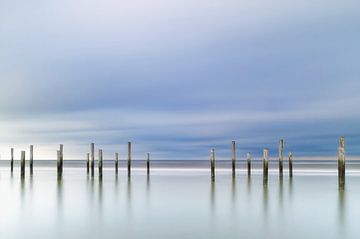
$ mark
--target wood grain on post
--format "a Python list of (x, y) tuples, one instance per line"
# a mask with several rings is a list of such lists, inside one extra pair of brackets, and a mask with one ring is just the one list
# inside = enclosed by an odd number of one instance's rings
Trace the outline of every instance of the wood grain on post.
[(235, 169), (236, 171), (236, 142), (234, 141), (232, 141), (232, 175), (234, 178), (236, 174)]
[(95, 158), (94, 153), (95, 153), (94, 149), (95, 151), (94, 147), (94, 143), (91, 143), (90, 146), (90, 164), (91, 176), (94, 177), (95, 163)]
[(127, 164), (128, 176), (132, 175), (131, 174), (131, 142), (128, 142), (128, 162)]
[(292, 157), (293, 159), (293, 154), (290, 152), (288, 156), (289, 164), (289, 176), (292, 177), (293, 175), (293, 162)]
[(86, 163), (87, 171), (87, 175), (89, 175), (90, 171), (90, 153), (87, 153), (87, 159)]
[(149, 177), (150, 173), (150, 153), (147, 153), (147, 174)]
[(30, 145), (30, 174), (32, 177), (33, 173), (33, 145)]
[(117, 153), (115, 153), (115, 170), (116, 176), (118, 173), (118, 168), (119, 154)]
[(267, 183), (268, 179), (268, 165), (269, 155), (269, 151), (266, 147), (263, 151), (263, 181)]
[(247, 168), (248, 176), (252, 175), (251, 174), (251, 154), (249, 153), (248, 152), (246, 158), (247, 156)]
[(284, 141), (282, 138), (279, 142), (279, 174), (281, 178), (283, 175), (283, 155)]
[(342, 187), (345, 185), (345, 138), (343, 137), (341, 137), (339, 141), (338, 156), (338, 172), (339, 186)]
[(211, 180), (213, 181), (215, 178), (215, 151), (213, 147), (210, 152), (210, 158), (211, 174)]
[(98, 166), (99, 172), (99, 178), (101, 178), (103, 174), (103, 152), (100, 148), (99, 152), (99, 156), (98, 154), (99, 158)]
[(21, 166), (20, 164), (21, 170), (21, 177), (24, 178), (25, 176), (25, 151), (21, 151)]
[(11, 159), (10, 163), (11, 173), (13, 173), (14, 163), (14, 148), (11, 148)]

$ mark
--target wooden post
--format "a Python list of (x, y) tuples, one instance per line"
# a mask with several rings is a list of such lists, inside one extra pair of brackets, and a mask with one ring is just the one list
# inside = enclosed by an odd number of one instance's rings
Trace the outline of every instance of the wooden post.
[(30, 145), (30, 174), (32, 177), (33, 173), (33, 145)]
[(11, 162), (10, 160), (11, 173), (13, 173), (14, 163), (14, 148), (11, 148)]
[(24, 178), (25, 176), (25, 151), (21, 151), (21, 166), (20, 164), (21, 168), (21, 177)]
[(288, 156), (289, 164), (289, 173), (290, 179), (293, 175), (293, 162), (292, 157), (293, 159), (293, 154), (290, 152)]
[(60, 165), (61, 177), (63, 173), (63, 144), (60, 144)]
[(94, 149), (94, 143), (91, 143), (90, 146), (90, 164), (91, 176), (94, 177), (94, 172), (95, 162), (94, 164), (95, 159), (94, 152), (95, 154)]
[(57, 174), (58, 178), (61, 178), (62, 174), (61, 169), (61, 151), (59, 150), (57, 150)]
[(103, 168), (103, 153), (101, 149), (99, 151), (99, 160), (98, 164), (99, 172), (99, 178), (102, 178)]
[(268, 165), (269, 155), (269, 151), (266, 147), (263, 151), (263, 179), (264, 183), (267, 183), (268, 179)]
[(117, 176), (118, 174), (118, 168), (119, 154), (117, 153), (115, 153), (115, 172)]
[(250, 153), (247, 153), (247, 168), (248, 176), (252, 175), (251, 174), (251, 157)]
[(147, 174), (149, 177), (150, 173), (150, 153), (147, 153)]
[(132, 175), (131, 174), (131, 142), (128, 142), (128, 165), (127, 163), (128, 176)]
[(236, 145), (235, 141), (232, 141), (232, 177), (235, 177), (236, 173), (235, 171), (236, 169)]
[(284, 141), (282, 138), (279, 142), (279, 176), (282, 177), (283, 177), (283, 153)]
[(87, 153), (87, 159), (86, 163), (87, 171), (87, 175), (89, 175), (90, 169), (90, 155), (91, 154)]
[(344, 187), (345, 183), (345, 138), (343, 137), (341, 137), (339, 141), (338, 156), (338, 173), (339, 185), (340, 187)]
[(210, 158), (211, 174), (211, 180), (214, 181), (215, 179), (215, 152), (214, 148), (212, 148), (210, 154)]

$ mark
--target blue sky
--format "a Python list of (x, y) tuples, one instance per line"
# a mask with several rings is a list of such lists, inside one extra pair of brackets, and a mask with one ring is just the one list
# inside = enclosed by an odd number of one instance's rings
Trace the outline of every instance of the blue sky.
[(259, 157), (264, 147), (270, 148), (270, 155), (276, 155), (278, 139), (286, 138), (285, 149), (299, 156), (335, 156), (339, 135), (347, 136), (347, 151), (349, 155), (360, 156), (360, 95), (360, 60), (359, 1), (331, 1), (319, 0), (292, 2), (282, 0), (258, 1), (153, 0), (55, 1), (36, 0), (27, 2), (0, 0), (0, 152), (4, 159), (8, 156), (10, 147), (26, 150), (31, 142), (39, 158), (55, 158), (58, 143), (65, 143), (65, 152), (69, 158), (83, 158), (91, 142), (104, 149), (105, 157), (109, 158), (117, 151), (125, 158), (127, 140), (133, 141), (135, 158), (142, 159), (147, 151), (152, 153), (154, 159), (207, 159), (211, 147), (215, 147), (219, 158), (230, 157), (231, 140), (237, 140), (239, 158), (249, 152)]

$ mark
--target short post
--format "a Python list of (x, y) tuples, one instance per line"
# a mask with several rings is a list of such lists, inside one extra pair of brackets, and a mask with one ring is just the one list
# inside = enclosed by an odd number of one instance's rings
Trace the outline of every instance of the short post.
[(24, 178), (25, 176), (25, 151), (21, 151), (21, 166), (20, 164), (21, 168), (21, 177)]
[(61, 169), (61, 151), (59, 150), (57, 150), (57, 174), (58, 178), (61, 178), (62, 174)]
[(284, 141), (282, 138), (279, 142), (279, 176), (282, 177), (283, 177), (283, 153)]
[(63, 144), (60, 144), (60, 165), (61, 177), (63, 173)]
[(249, 153), (247, 153), (247, 168), (248, 176), (252, 175), (251, 174), (251, 154)]
[(147, 153), (147, 174), (149, 177), (150, 173), (150, 153)]
[(128, 162), (127, 164), (128, 176), (132, 175), (131, 174), (131, 142), (128, 142)]
[(339, 185), (340, 187), (344, 187), (345, 183), (345, 138), (343, 137), (341, 137), (339, 141), (338, 156), (338, 175)]
[(117, 153), (115, 153), (115, 172), (117, 176), (118, 174), (118, 168), (119, 154)]
[(290, 152), (288, 156), (289, 164), (289, 173), (290, 179), (293, 175), (293, 162), (292, 157), (293, 159), (293, 154)]
[(235, 171), (236, 169), (236, 145), (235, 141), (232, 141), (232, 177), (235, 177), (236, 173)]
[(32, 177), (33, 173), (33, 145), (30, 145), (30, 174)]
[(95, 154), (94, 149), (94, 143), (91, 143), (90, 146), (90, 164), (91, 176), (94, 177), (94, 172), (95, 162), (94, 164), (95, 159), (94, 152)]
[(11, 148), (11, 162), (10, 160), (11, 173), (13, 173), (14, 161), (14, 148)]
[(99, 178), (102, 178), (103, 168), (103, 153), (101, 149), (99, 151), (99, 160), (98, 164), (99, 172)]
[(86, 163), (87, 171), (87, 175), (89, 175), (90, 169), (90, 155), (91, 154), (87, 153), (87, 159)]
[(269, 155), (269, 151), (266, 147), (263, 151), (263, 179), (264, 183), (267, 183), (268, 179), (268, 165)]
[(215, 151), (213, 147), (210, 152), (210, 158), (211, 174), (211, 180), (214, 181), (215, 179)]

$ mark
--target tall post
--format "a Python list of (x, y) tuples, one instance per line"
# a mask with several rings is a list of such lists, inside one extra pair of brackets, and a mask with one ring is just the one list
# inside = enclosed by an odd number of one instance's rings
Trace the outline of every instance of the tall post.
[(263, 179), (264, 183), (267, 183), (268, 179), (268, 165), (269, 155), (269, 151), (266, 147), (263, 151)]
[(128, 176), (132, 175), (131, 174), (131, 142), (128, 142), (128, 162), (127, 164)]
[(213, 147), (210, 152), (210, 158), (211, 174), (211, 180), (214, 181), (215, 179), (215, 151)]
[(232, 177), (235, 177), (236, 173), (235, 171), (236, 169), (236, 145), (235, 141), (232, 141)]
[(57, 150), (57, 174), (58, 178), (61, 178), (62, 174), (61, 167), (61, 151), (59, 150)]
[(11, 173), (13, 173), (14, 163), (14, 148), (11, 148), (11, 162), (10, 160)]
[(21, 151), (21, 166), (20, 164), (21, 168), (21, 177), (24, 178), (25, 176), (25, 151)]
[(252, 175), (251, 174), (251, 154), (249, 153), (247, 153), (247, 168), (248, 176)]
[(118, 168), (119, 154), (117, 153), (115, 153), (115, 172), (117, 176), (118, 174)]
[(90, 169), (90, 155), (91, 154), (87, 153), (87, 159), (86, 163), (87, 171), (87, 175), (89, 175)]
[(63, 155), (63, 144), (60, 144), (60, 165), (61, 177), (63, 173), (63, 158), (64, 160)]
[(343, 137), (341, 137), (339, 141), (338, 156), (338, 175), (339, 185), (340, 187), (344, 187), (345, 183), (345, 138)]
[(30, 174), (32, 177), (33, 173), (33, 145), (30, 145)]
[(147, 174), (149, 177), (150, 173), (150, 153), (147, 153)]
[(279, 142), (279, 176), (282, 177), (283, 177), (283, 153), (284, 141), (282, 138)]
[(290, 179), (293, 175), (293, 162), (292, 157), (293, 159), (293, 154), (290, 152), (288, 156), (289, 164), (289, 173)]
[(94, 172), (95, 162), (94, 164), (95, 159), (94, 152), (95, 154), (94, 149), (94, 143), (91, 143), (90, 146), (90, 164), (91, 176), (94, 177)]
[(99, 178), (102, 178), (103, 168), (103, 153), (101, 149), (99, 151), (99, 159), (98, 163), (99, 173)]

